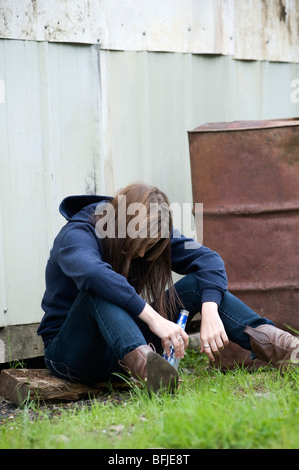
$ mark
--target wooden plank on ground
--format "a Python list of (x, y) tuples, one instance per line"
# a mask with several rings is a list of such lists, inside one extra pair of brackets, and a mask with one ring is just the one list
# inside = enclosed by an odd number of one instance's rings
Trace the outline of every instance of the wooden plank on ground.
[[(27, 399), (38, 399), (42, 401), (59, 401), (76, 400), (99, 394), (102, 391), (109, 388), (110, 383), (99, 383), (93, 386), (70, 382), (56, 377), (47, 369), (3, 369), (0, 375), (0, 395), (17, 405), (21, 405)], [(121, 383), (113, 384), (113, 388), (126, 389), (130, 386), (125, 382)]]

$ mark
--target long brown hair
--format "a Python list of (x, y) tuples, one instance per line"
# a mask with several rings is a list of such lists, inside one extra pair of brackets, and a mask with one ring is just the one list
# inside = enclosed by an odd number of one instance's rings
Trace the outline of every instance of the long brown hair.
[[(177, 301), (181, 305), (173, 285), (171, 266), (171, 255), (170, 236), (172, 228), (172, 219), (167, 196), (156, 187), (142, 183), (133, 183), (120, 190), (111, 201), (104, 222), (103, 212), (94, 216), (94, 225), (98, 228), (98, 222), (103, 223), (102, 227), (106, 230), (109, 223), (113, 221), (113, 233), (108, 236), (101, 237), (104, 250), (104, 259), (112, 266), (113, 270), (126, 277), (140, 295), (149, 303), (154, 303), (154, 307), (164, 318), (171, 318)], [(136, 212), (133, 207), (144, 208), (145, 213), (136, 220)], [(135, 230), (133, 238), (127, 233), (131, 223)], [(165, 291), (169, 287), (168, 297), (166, 302)], [(143, 257), (137, 256), (141, 251), (145, 252)]]

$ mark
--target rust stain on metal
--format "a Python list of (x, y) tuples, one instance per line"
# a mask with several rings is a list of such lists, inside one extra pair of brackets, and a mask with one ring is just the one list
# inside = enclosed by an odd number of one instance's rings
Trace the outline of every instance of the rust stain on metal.
[(279, 17), (280, 21), (281, 21), (285, 22), (286, 20), (287, 14), (286, 7), (282, 0), (279, 0), (279, 4), (280, 12)]
[(64, 0), (1, 0), (0, 5), (0, 37), (4, 38), (69, 43), (100, 44), (102, 49), (115, 50), (141, 50), (204, 54), (215, 54), (230, 55), (237, 59), (246, 60), (261, 60), (291, 62), (299, 62), (298, 46), (299, 30), (298, 31), (299, 5), (298, 0), (254, 0), (247, 1), (223, 0), (163, 0), (133, 0), (126, 2), (107, 0), (96, 1), (84, 0), (68, 2)]
[[(189, 132), (189, 136), (193, 197), (194, 201), (203, 203), (204, 222), (203, 231), (204, 236), (203, 243), (221, 254), (225, 262), (229, 281), (229, 290), (261, 315), (272, 319), (280, 328), (287, 329), (286, 324), (299, 331), (299, 317), (298, 313), (299, 293), (299, 118), (267, 121), (257, 121), (205, 124)], [(239, 356), (244, 358), (244, 351), (239, 348)]]
[(234, 57), (238, 59), (265, 60), (288, 62), (298, 62), (298, 26), (299, 4), (297, 0), (265, 0), (252, 0), (249, 2), (234, 2), (234, 14), (238, 21), (234, 28), (235, 44)]

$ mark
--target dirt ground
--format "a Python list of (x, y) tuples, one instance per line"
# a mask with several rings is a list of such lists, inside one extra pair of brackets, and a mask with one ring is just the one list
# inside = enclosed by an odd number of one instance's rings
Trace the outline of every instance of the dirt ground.
[(116, 403), (120, 403), (126, 400), (126, 394), (129, 392), (121, 391), (113, 391), (108, 394), (106, 393), (100, 394), (93, 399), (83, 399), (74, 401), (70, 401), (58, 403), (41, 403), (35, 408), (34, 406), (24, 407), (20, 407), (6, 399), (0, 396), (0, 425), (14, 420), (18, 415), (22, 415), (25, 409), (32, 421), (41, 417), (39, 410), (44, 411), (47, 415), (58, 416), (65, 410), (83, 406), (92, 406), (95, 401), (107, 402), (108, 401)]

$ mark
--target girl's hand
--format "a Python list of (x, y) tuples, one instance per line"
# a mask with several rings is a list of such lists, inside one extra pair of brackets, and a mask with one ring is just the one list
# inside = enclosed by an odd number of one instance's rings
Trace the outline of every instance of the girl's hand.
[(187, 347), (189, 342), (189, 338), (187, 334), (181, 327), (174, 323), (164, 318), (157, 312), (147, 303), (144, 309), (138, 317), (145, 322), (149, 327), (152, 332), (161, 339), (162, 346), (165, 350), (167, 355), (171, 354), (170, 353), (170, 341), (171, 341), (175, 351), (175, 356), (178, 358), (183, 358)]
[(219, 355), (221, 350), (229, 343), (223, 324), (219, 316), (218, 311), (218, 307), (216, 303), (212, 302), (206, 302), (202, 304), (202, 310), (201, 315), (202, 315), (200, 332), (201, 346), (201, 353), (205, 352), (211, 361), (215, 361), (214, 355)]

